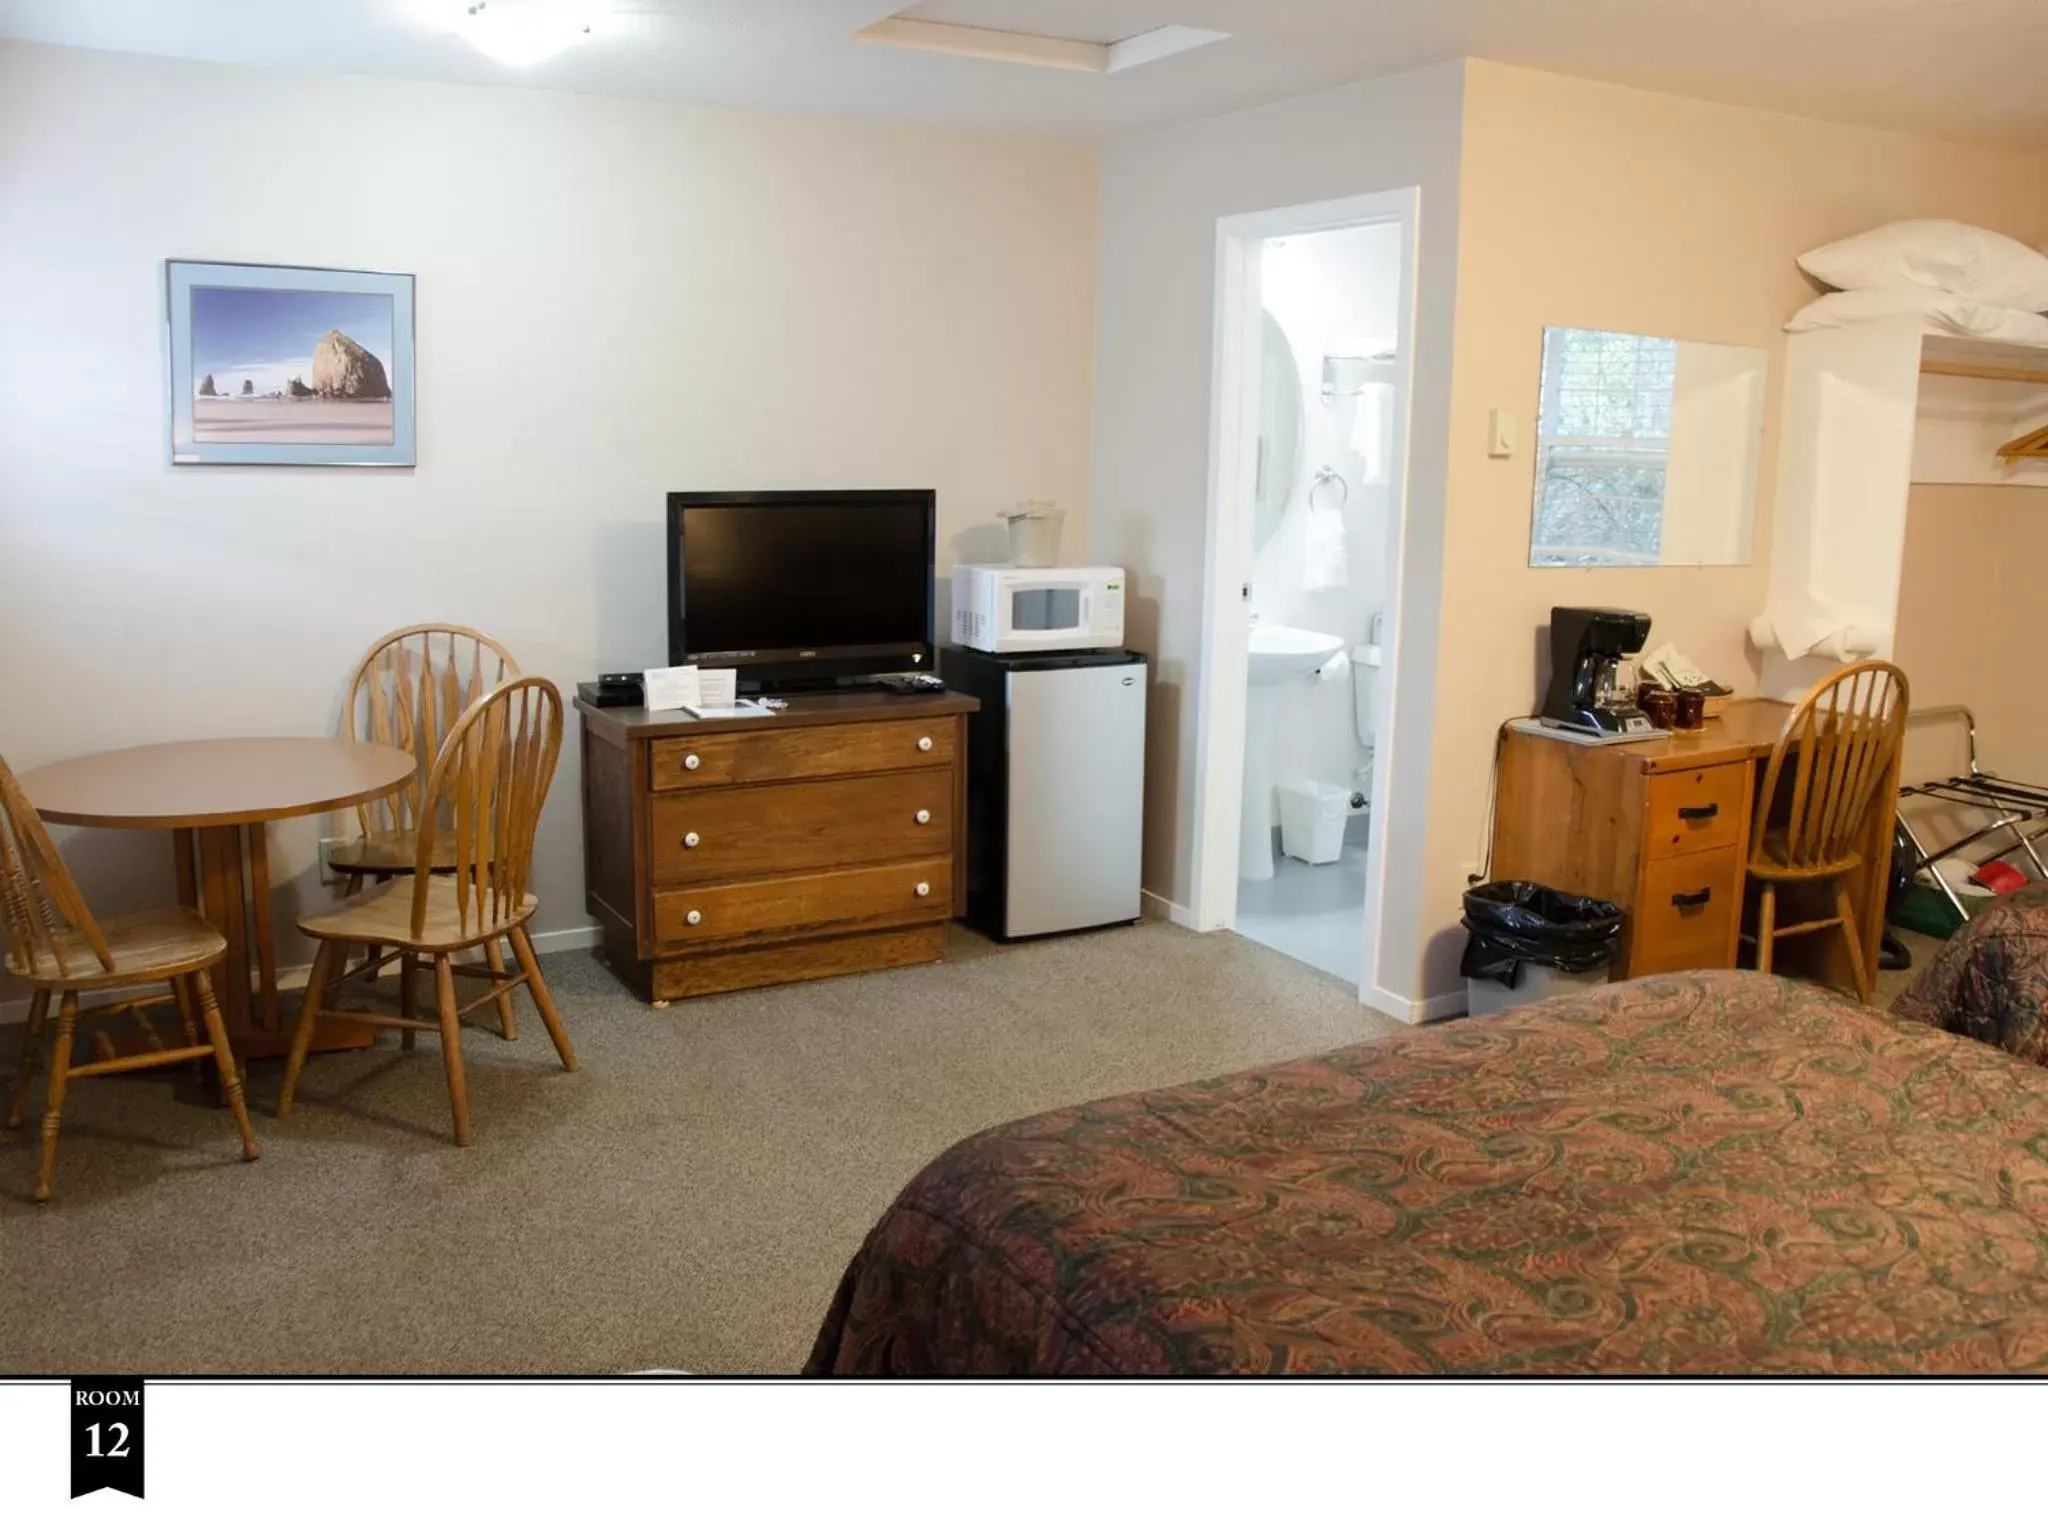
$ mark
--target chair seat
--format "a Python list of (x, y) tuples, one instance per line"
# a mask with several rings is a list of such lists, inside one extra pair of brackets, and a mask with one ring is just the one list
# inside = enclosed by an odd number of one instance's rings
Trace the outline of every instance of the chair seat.
[(298, 927), (307, 935), (324, 940), (405, 948), (430, 953), (472, 948), (486, 938), (509, 931), (525, 921), (538, 906), (537, 898), (528, 893), (516, 910), (507, 910), (497, 921), (478, 926), (472, 905), (469, 927), (465, 930), (459, 905), (457, 882), (451, 874), (429, 877), (426, 922), (418, 939), (413, 936), (412, 914), (416, 877), (407, 875), (363, 891), (327, 911), (301, 920)]
[[(417, 866), (418, 836), (416, 829), (400, 832), (382, 832), (335, 845), (329, 852), (329, 867), (342, 874), (412, 874)], [(457, 861), (452, 836), (444, 829), (436, 832), (431, 868), (437, 873), (454, 871)]]
[(102, 969), (101, 962), (82, 933), (74, 930), (55, 936), (54, 955), (36, 953), (26, 969), (9, 956), (5, 965), (8, 973), (42, 987), (72, 989), (158, 979), (187, 973), (215, 963), (226, 950), (226, 939), (199, 912), (179, 907), (153, 910), (106, 919), (99, 926), (114, 963), (111, 970)]
[(1790, 882), (1836, 877), (1856, 868), (1863, 862), (1860, 853), (1852, 852), (1833, 860), (1807, 864), (1796, 863), (1790, 856), (1789, 840), (1784, 832), (1775, 830), (1764, 833), (1759, 850), (1747, 860), (1747, 873), (1752, 877)]

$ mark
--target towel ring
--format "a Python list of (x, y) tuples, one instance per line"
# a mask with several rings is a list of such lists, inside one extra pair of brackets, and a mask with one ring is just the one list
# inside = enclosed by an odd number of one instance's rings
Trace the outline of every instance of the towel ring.
[(1335, 510), (1341, 510), (1348, 504), (1348, 485), (1344, 478), (1329, 466), (1325, 465), (1319, 468), (1313, 478), (1308, 498), (1309, 510), (1325, 510), (1317, 506), (1316, 494), (1325, 486), (1334, 482), (1339, 492), (1339, 498)]

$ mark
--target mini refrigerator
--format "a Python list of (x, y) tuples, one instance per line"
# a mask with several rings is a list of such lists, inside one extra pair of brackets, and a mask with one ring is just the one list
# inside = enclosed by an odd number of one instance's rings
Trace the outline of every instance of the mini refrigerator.
[(951, 647), (940, 651), (940, 672), (948, 686), (980, 700), (980, 712), (968, 717), (967, 923), (992, 937), (1010, 940), (1135, 921), (1139, 916), (1147, 667), (1144, 655), (1121, 649), (1002, 655)]

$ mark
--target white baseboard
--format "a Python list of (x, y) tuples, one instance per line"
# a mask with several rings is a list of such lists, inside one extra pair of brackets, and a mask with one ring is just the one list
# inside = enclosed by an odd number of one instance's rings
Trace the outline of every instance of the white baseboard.
[[(596, 948), (601, 940), (601, 929), (593, 924), (571, 928), (533, 933), (531, 937), (535, 951), (543, 954)], [(142, 996), (163, 991), (165, 987), (152, 985), (92, 992), (89, 1001), (93, 1003), (118, 1001), (123, 997)], [(280, 990), (302, 989), (309, 977), (310, 964), (306, 964), (283, 968), (277, 974), (277, 984)], [(28, 1000), (25, 996), (0, 1002), (0, 1023), (19, 1024), (26, 1018)]]
[(1420, 1024), (1464, 1014), (1468, 997), (1463, 990), (1431, 996), (1418, 1000), (1376, 986), (1368, 987), (1365, 1000), (1368, 1005), (1394, 1018), (1413, 1024)]
[(1151, 891), (1141, 889), (1141, 911), (1144, 916), (1157, 919), (1165, 919), (1183, 927), (1194, 928), (1195, 924), (1192, 910), (1185, 906), (1177, 904)]

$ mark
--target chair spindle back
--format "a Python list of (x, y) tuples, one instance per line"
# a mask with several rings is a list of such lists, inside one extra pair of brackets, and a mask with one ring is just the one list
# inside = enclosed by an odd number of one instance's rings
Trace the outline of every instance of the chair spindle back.
[(1895, 774), (1902, 748), (1910, 692), (1905, 672), (1889, 662), (1869, 661), (1843, 667), (1823, 678), (1794, 709), (1771, 753), (1752, 834), (1751, 857), (1760, 855), (1767, 826), (1763, 808), (1775, 806), (1782, 776), (1789, 768), (1793, 776), (1785, 825), (1786, 857), (1792, 868), (1826, 868), (1850, 861), (1872, 799)]
[(455, 722), (433, 766), (426, 803), (435, 809), (419, 826), (412, 923), (415, 938), (423, 936), (428, 913), (429, 877), (435, 864), (435, 819), (444, 818), (452, 844), (462, 934), (494, 928), (516, 916), (527, 895), (536, 827), (557, 765), (563, 734), (563, 707), (558, 689), (543, 677), (515, 677), (471, 703)]
[(91, 974), (72, 969), (79, 958), (76, 945), (59, 942), (72, 933), (80, 934), (99, 963), (99, 974), (111, 973), (115, 965), (106, 941), (41, 820), (4, 758), (0, 758), (0, 919), (4, 919), (6, 953), (14, 968), (24, 973), (53, 965), (60, 976)]
[(452, 624), (421, 624), (396, 630), (374, 643), (353, 674), (344, 700), (341, 728), (343, 739), (396, 746), (412, 753), (418, 766), (415, 775), (386, 795), (356, 808), (362, 835), (403, 834), (417, 827), (431, 771), (449, 730), (475, 700), (520, 671), (515, 660), (503, 646), (480, 631)]

